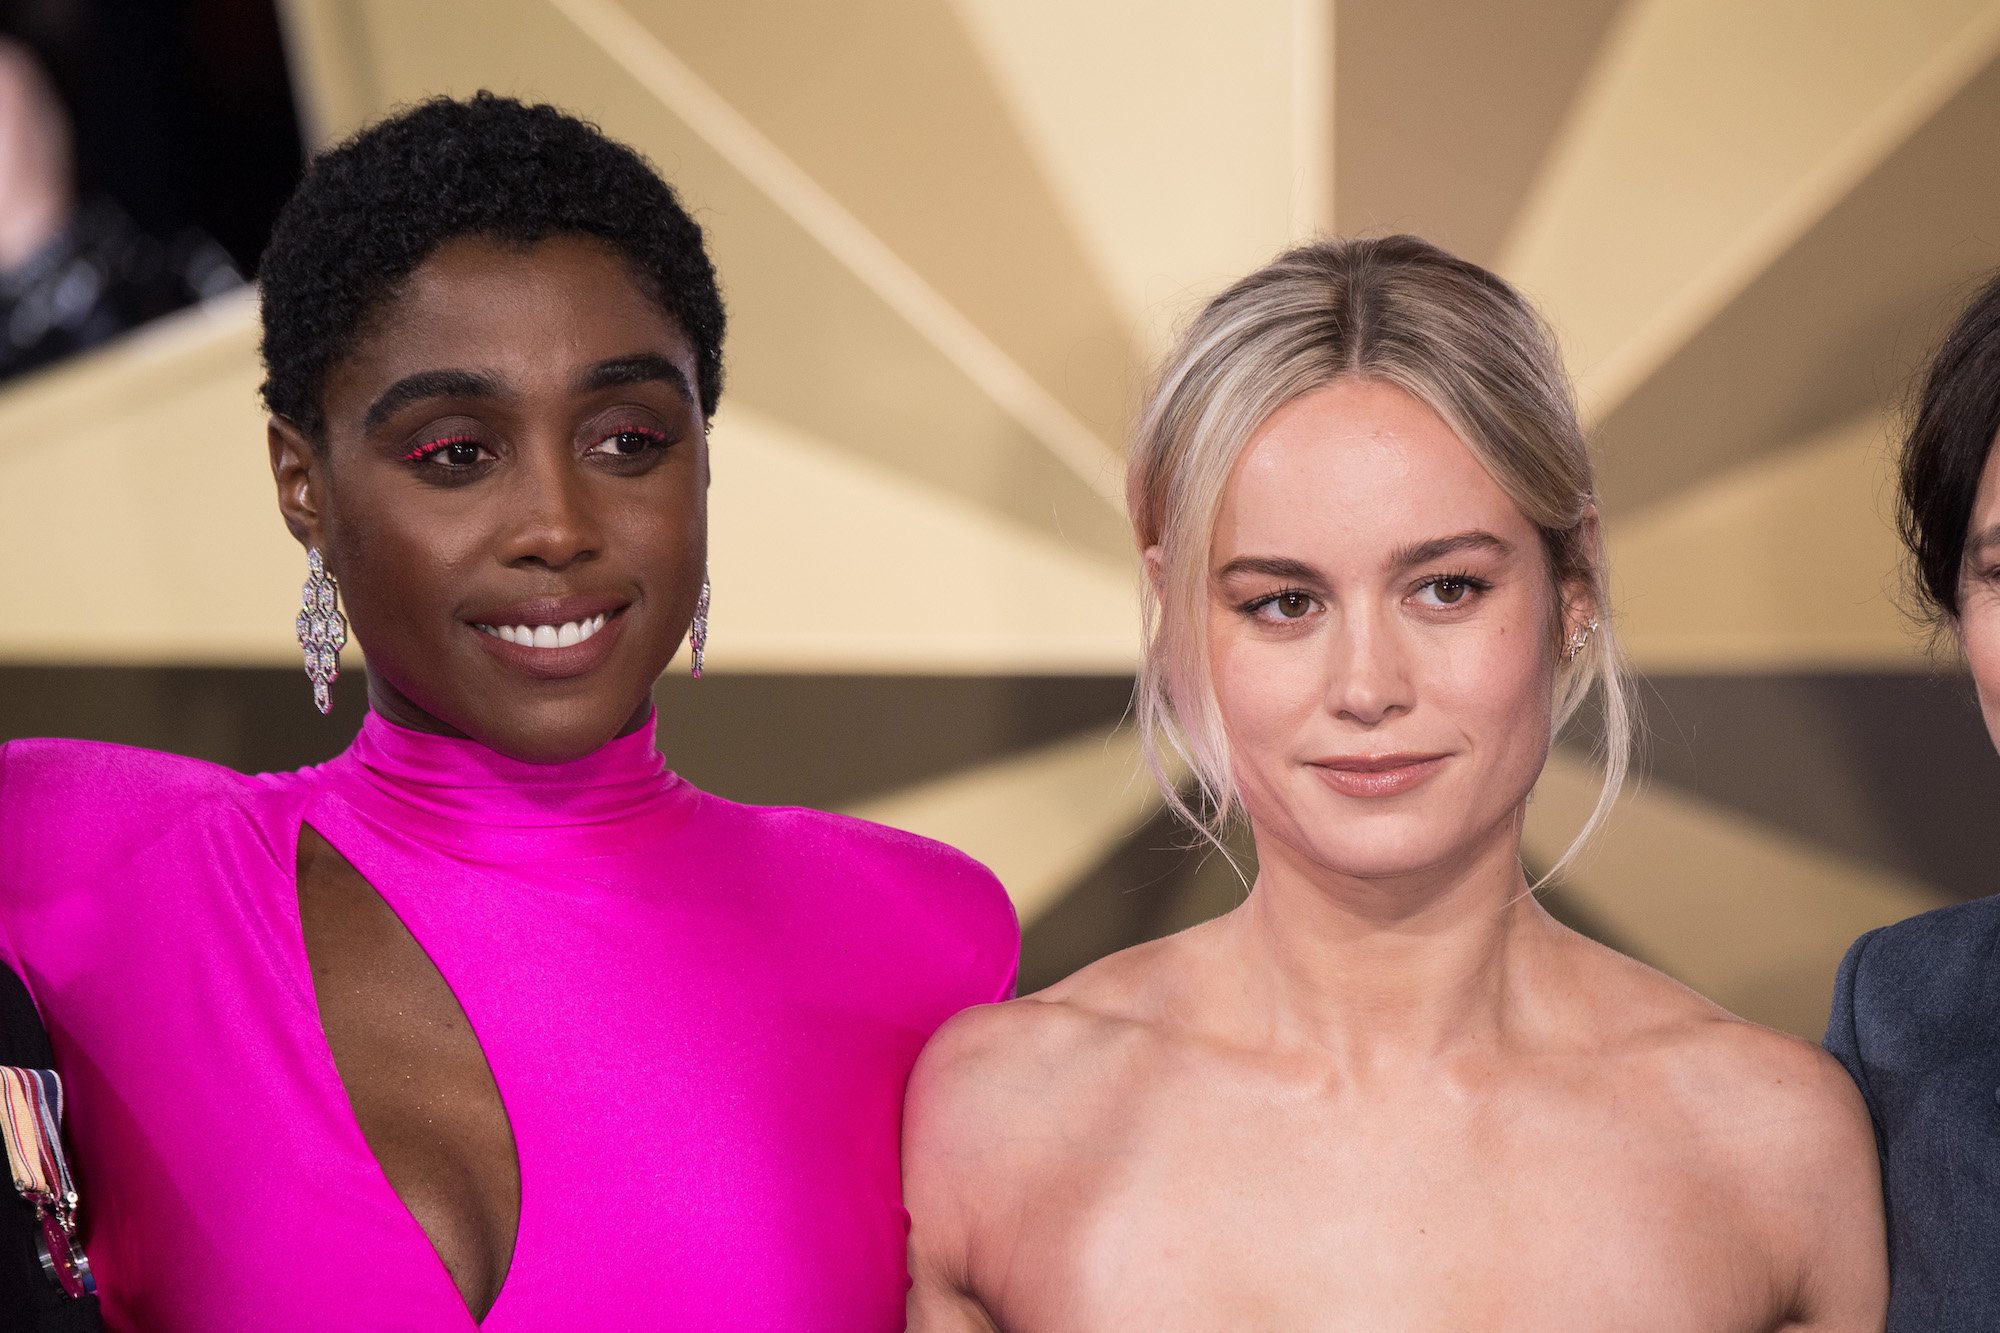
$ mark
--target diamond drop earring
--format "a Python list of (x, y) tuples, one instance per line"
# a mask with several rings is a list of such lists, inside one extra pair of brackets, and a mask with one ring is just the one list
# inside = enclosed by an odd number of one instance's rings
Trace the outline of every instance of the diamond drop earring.
[(303, 589), (301, 609), (295, 622), (296, 636), (304, 654), (306, 672), (313, 685), (314, 703), (323, 716), (331, 710), (330, 686), (338, 674), (338, 655), (348, 638), (348, 624), (338, 605), (338, 586), (317, 548), (308, 551), (309, 574)]
[(704, 654), (708, 631), (708, 618), (710, 606), (710, 583), (705, 574), (690, 630), (691, 658), (691, 677), (698, 680), (702, 674)]

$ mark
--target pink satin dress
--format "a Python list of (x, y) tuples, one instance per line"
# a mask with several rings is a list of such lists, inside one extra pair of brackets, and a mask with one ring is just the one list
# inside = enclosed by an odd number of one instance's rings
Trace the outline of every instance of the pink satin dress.
[(509, 1274), (482, 1327), (495, 1333), (567, 1329), (881, 1331), (904, 1326), (906, 1217), (899, 1202), (900, 1099), (920, 1046), (951, 1013), (1011, 993), (1020, 939), (1010, 904), (992, 875), (962, 854), (923, 839), (827, 813), (741, 806), (703, 793), (664, 769), (648, 727), (571, 764), (532, 766), (468, 742), (414, 733), (371, 715), (349, 751), (319, 768), (255, 777), (156, 752), (84, 742), (26, 740), (0, 747), (0, 949), (34, 994), (53, 1037), (83, 1194), (80, 1223), (111, 1327), (159, 1332), (472, 1329), (475, 1325), (439, 1258), (368, 1149), (324, 1038), (301, 935), (294, 866), (301, 822), (320, 832), (378, 890), (440, 969), (482, 1045), (513, 1127), (522, 1184), (519, 1231)]

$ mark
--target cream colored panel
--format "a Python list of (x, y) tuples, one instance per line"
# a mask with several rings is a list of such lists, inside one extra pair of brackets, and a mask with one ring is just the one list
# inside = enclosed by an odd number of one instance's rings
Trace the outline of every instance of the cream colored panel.
[(1479, 263), (1491, 265), (1622, 0), (1538, 0), (1532, 4), (1497, 4), (1466, 0), (1339, 0), (1337, 42), (1337, 105), (1338, 229), (1345, 232), (1413, 231)]
[(641, 23), (617, 0), (547, 0), (605, 53), (633, 76), (709, 148), (727, 157), (731, 165), (904, 319), (1039, 439), (1054, 455), (1107, 498), (1115, 497), (1115, 460), (1094, 431), (929, 282), (901, 255), (877, 236)]
[(1677, 672), (1778, 670), (1919, 669), (1925, 661), (1922, 644), (1893, 599), (1902, 552), (1888, 515), (1894, 484), (1885, 420), (1870, 414), (1797, 447), (1726, 472), (1652, 509), (1607, 523), (1615, 603), (1626, 648), (1640, 670)]
[(295, 659), (292, 622), (304, 573), (303, 556), (279, 519), (266, 454), (254, 297), (247, 289), (153, 325), (99, 352), (10, 387), (0, 397), (0, 565), (13, 573), (0, 582), (0, 661), (284, 663)]
[(367, 13), (363, 6), (315, 0), (280, 0), (277, 6), (302, 128), (311, 146), (321, 147), (345, 137), (379, 113), (382, 100), (374, 80), (366, 31)]
[(1196, 302), (1268, 259), (1290, 239), (1296, 199), (1325, 187), (1299, 170), (1295, 143), (1297, 99), (1324, 95), (1321, 89), (1294, 90), (1298, 0), (1237, 0), (1228, 4), (1146, 0), (951, 0), (975, 34), (1082, 243), (1149, 348), (1160, 348)]
[(1335, 229), (1335, 118), (1336, 24), (1337, 0), (1292, 0), (1292, 58), (1290, 82), (1291, 124), (1291, 240), (1305, 240)]
[[(625, 13), (735, 111), (1061, 402), (1107, 441), (1121, 435), (1136, 358), (1124, 320), (1089, 267), (970, 38), (946, 0), (844, 0), (840, 5), (800, 5), (791, 0), (623, 0)], [(619, 48), (608, 0), (561, 1), (560, 7), (606, 33), (606, 45)]]
[(373, 73), (385, 104), (486, 89), (558, 102), (598, 121), (608, 132), (645, 152), (675, 184), (707, 232), (731, 312), (728, 391), (722, 411), (742, 402), (1115, 560), (1130, 545), (1116, 505), (1117, 459), (1104, 444), (864, 228), (613, 3), (569, 0), (443, 0), (419, 5), (363, 0)]
[(1126, 673), (1134, 669), (1139, 640), (1135, 567), (1098, 560), (739, 406), (718, 419), (711, 443), (710, 541), (714, 594), (710, 659), (718, 669), (800, 672)]
[(858, 806), (847, 813), (946, 842), (984, 862), (1005, 884), (1025, 927), (1158, 809), (1158, 791), (1139, 766), (1136, 737), (1129, 729), (1091, 733)]
[(1635, 512), (1732, 467), (1901, 396), (1941, 336), (1950, 316), (2000, 258), (2000, 177), (1982, 166), (1992, 144), (2000, 141), (2000, 60), (1995, 60), (1617, 407), (1597, 421), (1593, 442), (1602, 460), (1600, 487), (1611, 513)]
[[(1565, 877), (1565, 892), (1603, 929), (1678, 979), (1743, 1017), (1817, 1041), (1824, 1031), (1835, 970), (1847, 947), (1859, 934), (1941, 904), (1934, 890), (1857, 863), (1672, 789), (1655, 786), (1625, 798), (1602, 838)], [(1530, 806), (1525, 851), (1531, 859), (1550, 865), (1580, 825), (1597, 795), (1596, 774), (1573, 757), (1554, 755)]]
[(1615, 406), (1940, 107), (2000, 50), (2000, 7), (1991, 0), (1810, 0), (1638, 0), (1622, 16), (1502, 254), (1501, 270), (1543, 301), (1561, 329), (1593, 419)]

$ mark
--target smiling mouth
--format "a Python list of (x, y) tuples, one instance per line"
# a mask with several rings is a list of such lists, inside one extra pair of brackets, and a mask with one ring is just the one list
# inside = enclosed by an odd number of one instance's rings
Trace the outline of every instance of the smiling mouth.
[(473, 627), (480, 632), (517, 646), (538, 649), (568, 648), (589, 640), (602, 630), (610, 618), (608, 613), (600, 613), (580, 621), (565, 622), (559, 625), (491, 625), (475, 622)]

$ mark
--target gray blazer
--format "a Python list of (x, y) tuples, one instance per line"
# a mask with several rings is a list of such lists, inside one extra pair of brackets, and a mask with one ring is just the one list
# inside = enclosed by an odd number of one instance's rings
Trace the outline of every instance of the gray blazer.
[(1888, 1326), (1891, 1333), (2000, 1329), (2000, 895), (1933, 911), (1864, 935), (1852, 945), (1838, 972), (1825, 1047), (1847, 1067), (1871, 1109), (1881, 1156), (1887, 1208), (1892, 1290)]

